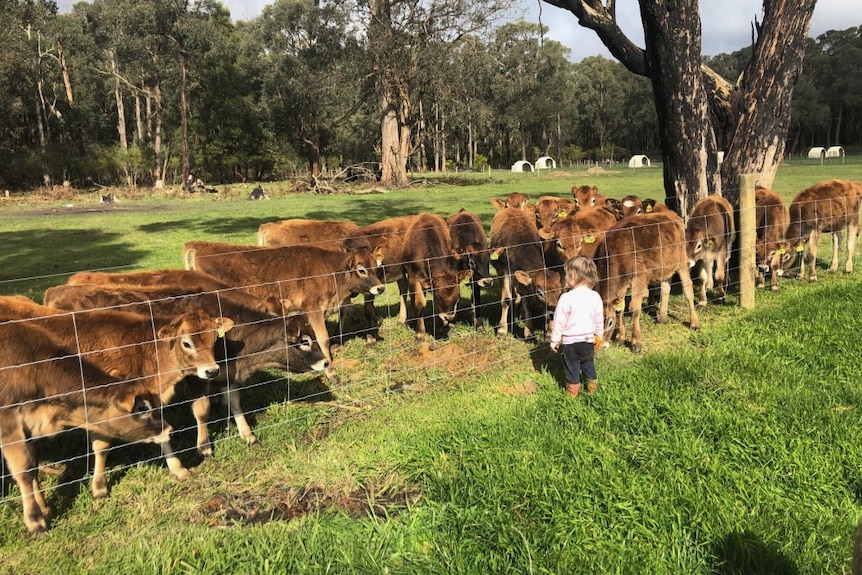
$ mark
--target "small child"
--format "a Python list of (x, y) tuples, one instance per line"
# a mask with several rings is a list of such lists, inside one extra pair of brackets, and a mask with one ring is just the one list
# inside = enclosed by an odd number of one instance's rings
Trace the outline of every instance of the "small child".
[(565, 262), (566, 284), (571, 289), (561, 295), (555, 311), (550, 347), (556, 353), (562, 344), (566, 383), (566, 391), (573, 397), (577, 396), (581, 387), (581, 371), (586, 379), (586, 393), (594, 393), (598, 388), (598, 380), (594, 362), (594, 351), (601, 345), (604, 329), (603, 301), (594, 288), (598, 281), (598, 275), (595, 263), (589, 258), (582, 256), (576, 256)]

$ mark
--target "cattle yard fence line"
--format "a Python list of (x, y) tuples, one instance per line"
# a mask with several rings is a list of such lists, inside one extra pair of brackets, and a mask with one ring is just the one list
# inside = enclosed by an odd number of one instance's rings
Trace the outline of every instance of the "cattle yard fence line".
[[(245, 398), (255, 393), (276, 397), (273, 401), (244, 402), (245, 415), (262, 420), (254, 426), (257, 431), (293, 423), (299, 425), (316, 417), (314, 406), (351, 410), (379, 403), (396, 393), (430, 386), (458, 375), (473, 375), (487, 369), (506, 366), (520, 349), (513, 351), (511, 338), (495, 339), (462, 330), (447, 340), (454, 345), (451, 354), (440, 357), (420, 351), (421, 361), (405, 361), (405, 353), (416, 358), (418, 344), (409, 337), (401, 339), (390, 334), (401, 328), (395, 326), (395, 299), (390, 289), (386, 294), (377, 298), (378, 306), (386, 312), (382, 328), (389, 331), (393, 344), (378, 343), (366, 356), (374, 356), (375, 367), (358, 380), (344, 376), (336, 386), (324, 385), (322, 377), (291, 372), (286, 346), (284, 359), (289, 369), (260, 373), (247, 381), (239, 382), (228, 376), (226, 384), (240, 391)], [(740, 177), (737, 236), (738, 265), (730, 275), (735, 276), (740, 307), (748, 310), (755, 305), (756, 237), (755, 177), (750, 175)], [(52, 442), (54, 458), (39, 467), (44, 470), (59, 466), (91, 470), (93, 457), (90, 447), (94, 438), (86, 430), (62, 431)], [(191, 461), (197, 460), (194, 438), (196, 425), (188, 416), (192, 400), (181, 395), (175, 402), (162, 408), (168, 421), (171, 413), (184, 413), (185, 417), (176, 416), (175, 437), (185, 438), (177, 443), (176, 455)], [(236, 427), (229, 425), (233, 415), (229, 403), (216, 402), (210, 412), (209, 428), (225, 430), (213, 438), (217, 452), (219, 444), (240, 437)], [(478, 312), (492, 331), (501, 321), (510, 322), (499, 315), (500, 297), (498, 281), (494, 287), (484, 291)], [(157, 446), (141, 446), (131, 462), (128, 456), (119, 458), (112, 463), (112, 471), (123, 471), (143, 463), (153, 463), (163, 460)], [(540, 324), (553, 312), (533, 294), (521, 296), (533, 315), (528, 318)], [(273, 288), (283, 295), (281, 282), (262, 282), (204, 293), (214, 293)], [(264, 413), (279, 403), (295, 407), (288, 417), (266, 418)], [(372, 326), (362, 325), (343, 333), (344, 340), (361, 339)], [(544, 353), (545, 339), (541, 337), (526, 350), (532, 358)], [(0, 494), (6, 497), (13, 482), (8, 475), (4, 461)], [(156, 300), (147, 301), (154, 339), (156, 336)], [(80, 481), (82, 477), (74, 477), (65, 482), (59, 478), (46, 489), (51, 490)], [(108, 457), (129, 453), (125, 445), (111, 445)], [(99, 309), (127, 309), (135, 304), (128, 303)], [(347, 304), (348, 311), (355, 311), (362, 304), (353, 301)], [(309, 277), (331, 277), (339, 288), (336, 275), (327, 273)], [(84, 354), (78, 353), (82, 379)], [(546, 251), (542, 250), (545, 266), (549, 265)], [(16, 366), (0, 366), (0, 378), (3, 371)], [(459, 311), (465, 309), (463, 293)], [(433, 308), (433, 296), (429, 301), (429, 310)], [(190, 294), (171, 296), (182, 299)], [(111, 271), (127, 269), (115, 266)], [(86, 387), (82, 385), (81, 391), (86, 395)]]

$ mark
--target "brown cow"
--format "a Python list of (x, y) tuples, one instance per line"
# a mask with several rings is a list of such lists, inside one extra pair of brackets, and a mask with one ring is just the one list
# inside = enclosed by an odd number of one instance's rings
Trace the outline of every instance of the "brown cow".
[(558, 219), (550, 230), (539, 230), (539, 235), (545, 240), (552, 241), (559, 254), (560, 260), (564, 262), (577, 255), (593, 258), (598, 244), (604, 236), (605, 231), (611, 227), (618, 221), (616, 213), (611, 209), (603, 207), (594, 207), (579, 210), (572, 215)]
[(579, 186), (576, 184), (571, 187), (571, 193), (573, 197), (575, 205), (578, 209), (582, 209), (591, 207), (600, 206), (603, 202), (603, 197), (598, 191), (598, 187), (585, 185)]
[(30, 534), (38, 534), (47, 530), (47, 520), (51, 512), (38, 482), (38, 461), (35, 450), (36, 439), (54, 435), (69, 427), (85, 428), (94, 440), (106, 444), (116, 439), (126, 442), (167, 443), (171, 428), (161, 420), (159, 395), (151, 392), (142, 380), (125, 381), (107, 374), (85, 358), (79, 356), (71, 349), (58, 344), (49, 334), (29, 321), (0, 322), (0, 447), (10, 473), (20, 488), (25, 526)]
[(525, 194), (518, 192), (514, 192), (509, 194), (505, 200), (498, 198), (493, 198), (491, 201), (491, 205), (499, 209), (510, 208), (521, 209), (527, 211), (529, 208), (529, 197)]
[(803, 252), (805, 243), (808, 242), (808, 251), (799, 267), (798, 280), (805, 276), (805, 267), (809, 267), (809, 281), (816, 281), (816, 253), (821, 234), (825, 232), (832, 234), (832, 259), (828, 270), (833, 271), (838, 270), (839, 256), (840, 232), (847, 229), (847, 257), (844, 272), (850, 274), (853, 269), (853, 257), (857, 235), (859, 231), (860, 203), (862, 196), (862, 184), (848, 180), (832, 180), (819, 183), (801, 192), (792, 200), (789, 210), (790, 221), (786, 233), (786, 239), (799, 253)]
[[(217, 336), (231, 329), (233, 321), (225, 317), (213, 317), (200, 310), (166, 318), (109, 310), (95, 310), (76, 312), (65, 312), (16, 298), (0, 297), (0, 321), (29, 319), (37, 326), (48, 331), (54, 339), (68, 346), (75, 346), (78, 353), (112, 376), (130, 379), (142, 379), (150, 391), (167, 403), (174, 394), (175, 386), (188, 375), (195, 375), (202, 379), (210, 379), (219, 375), (219, 366), (213, 354)], [(109, 445), (95, 440), (93, 444), (96, 465), (92, 488), (94, 497), (102, 497), (108, 493), (105, 475), (105, 455)], [(187, 477), (188, 471), (174, 454), (168, 441), (161, 444), (170, 472), (179, 479)]]
[(405, 298), (408, 292), (413, 291), (417, 339), (424, 339), (426, 332), (424, 317), (424, 311), (427, 303), (424, 293), (427, 289), (432, 291), (434, 306), (436, 314), (446, 327), (455, 319), (457, 303), (460, 299), (460, 283), (472, 276), (472, 270), (456, 271), (454, 260), (461, 257), (453, 252), (450, 235), (445, 221), (439, 215), (428, 213), (418, 215), (404, 237), (402, 252), (403, 275), (398, 281), (400, 295)]
[[(361, 227), (355, 236), (364, 238), (375, 252), (381, 255), (383, 259), (380, 277), (384, 284), (398, 282), (402, 277), (404, 272), (403, 267), (404, 258), (403, 251), (404, 239), (408, 231), (419, 215), (408, 215), (389, 218)], [(380, 339), (378, 329), (379, 322), (374, 304), (374, 296), (365, 296), (365, 315), (371, 329), (367, 336), (368, 343), (372, 343)], [(406, 299), (403, 294), (399, 294), (399, 308), (398, 321), (402, 324), (406, 323), (407, 317)]]
[(772, 190), (758, 186), (755, 193), (756, 213), (756, 258), (757, 266), (756, 287), (765, 288), (765, 273), (770, 272), (770, 285), (772, 291), (778, 291), (778, 277), (782, 276), (785, 269), (795, 262), (795, 252), (785, 238), (785, 232), (788, 226), (789, 216), (787, 207), (780, 196)]
[(564, 217), (574, 210), (576, 206), (574, 201), (566, 198), (560, 198), (553, 196), (541, 196), (537, 201), (535, 205), (535, 213), (536, 227), (539, 229), (550, 229), (559, 217)]
[(636, 195), (627, 195), (618, 201), (618, 207), (621, 217), (627, 217), (633, 215), (641, 215), (644, 211), (643, 201)]
[(726, 293), (726, 274), (735, 234), (734, 214), (732, 205), (723, 197), (714, 194), (698, 200), (693, 208), (686, 225), (686, 251), (691, 268), (696, 271), (701, 280), (699, 306), (704, 308), (707, 304), (707, 290), (712, 288), (717, 283), (717, 300), (723, 303)]
[(296, 310), (306, 314), (319, 344), (329, 365), (324, 372), (331, 381), (336, 380), (325, 319), (328, 315), (338, 312), (344, 300), (360, 294), (379, 295), (385, 287), (377, 276), (377, 266), (382, 256), (378, 252), (373, 255), (365, 250), (347, 253), (328, 250), (311, 246), (283, 246), (271, 247), (243, 246), (213, 242), (191, 241), (184, 244), (183, 259), (187, 266), (210, 274), (231, 285), (245, 288), (261, 297), (276, 297), (281, 301), (285, 311)]
[(494, 265), (498, 276), (503, 278), (501, 289), (501, 317), (497, 330), (498, 335), (506, 335), (509, 329), (509, 309), (512, 303), (521, 303), (525, 326), (525, 337), (530, 339), (533, 335), (532, 313), (529, 308), (531, 303), (536, 302), (541, 304), (544, 308), (542, 315), (550, 320), (562, 290), (561, 273), (552, 267), (558, 262), (555, 254), (551, 264), (548, 260), (548, 255), (545, 251), (534, 220), (522, 211), (511, 208), (507, 208), (497, 212), (492, 221), (490, 243), (492, 250), (498, 251), (499, 255)]
[(490, 287), (493, 282), (490, 270), (491, 253), (488, 247), (488, 240), (483, 224), (477, 215), (467, 212), (463, 208), (446, 220), (452, 244), (452, 249), (461, 256), (459, 260), (459, 269), (473, 271), (469, 283), (471, 291), (471, 309), (475, 329), (482, 329), (483, 322), (479, 312), (481, 305), (480, 289)]
[(352, 221), (341, 220), (290, 219), (260, 224), (258, 232), (258, 246), (287, 246), (308, 244), (325, 249), (340, 251), (354, 251), (358, 249), (369, 249), (367, 242), (359, 242), (352, 236), (360, 227)]
[(693, 289), (685, 246), (685, 227), (681, 218), (673, 212), (667, 211), (624, 218), (607, 231), (597, 250), (595, 260), (600, 276), (598, 290), (605, 304), (606, 340), (625, 341), (625, 330), (622, 320), (626, 294), (631, 289), (632, 332), (631, 351), (638, 352), (642, 349), (640, 321), (642, 301), (648, 294), (650, 283), (661, 282), (661, 300), (657, 320), (661, 322), (666, 321), (670, 288), (670, 280), (675, 273), (679, 275), (684, 294), (689, 304), (691, 329), (699, 329), (699, 321), (694, 302)]
[(314, 337), (306, 315), (287, 317), (276, 316), (261, 308), (259, 298), (234, 290), (224, 290), (185, 295), (184, 288), (171, 286), (153, 287), (136, 287), (88, 285), (63, 285), (47, 289), (44, 300), (48, 306), (69, 311), (105, 308), (164, 316), (180, 315), (194, 309), (201, 309), (212, 315), (224, 314), (233, 320), (234, 326), (225, 336), (223, 345), (216, 345), (216, 355), (221, 366), (219, 376), (204, 384), (190, 386), (189, 393), (197, 425), (197, 449), (204, 458), (212, 455), (207, 426), (210, 405), (207, 390), (225, 394), (240, 435), (250, 444), (256, 443), (257, 439), (246, 419), (240, 402), (239, 389), (254, 372), (269, 368), (278, 368), (298, 373), (323, 370), (329, 365)]

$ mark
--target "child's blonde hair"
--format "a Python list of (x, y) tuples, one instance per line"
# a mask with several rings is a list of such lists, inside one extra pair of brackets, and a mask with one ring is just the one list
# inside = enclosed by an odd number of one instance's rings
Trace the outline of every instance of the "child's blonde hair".
[(579, 255), (567, 260), (564, 266), (566, 277), (566, 281), (570, 288), (574, 288), (583, 285), (591, 289), (593, 289), (598, 282), (598, 275), (597, 268), (593, 260), (584, 256)]

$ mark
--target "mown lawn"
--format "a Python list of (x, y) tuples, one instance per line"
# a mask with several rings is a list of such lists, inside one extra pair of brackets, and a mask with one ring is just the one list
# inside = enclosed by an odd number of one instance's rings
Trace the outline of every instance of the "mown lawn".
[[(95, 502), (87, 492), (87, 461), (76, 459), (58, 466), (64, 474), (43, 476), (56, 513), (49, 534), (35, 540), (26, 536), (15, 486), (0, 505), (0, 573), (93, 573), (840, 573), (849, 569), (851, 538), (862, 506), (862, 387), (860, 383), (862, 270), (850, 275), (822, 273), (817, 285), (785, 279), (780, 293), (758, 292), (756, 309), (746, 312), (733, 305), (711, 306), (701, 314), (702, 330), (689, 332), (683, 302), (674, 297), (667, 325), (644, 321), (644, 353), (635, 355), (620, 345), (599, 352), (600, 392), (572, 400), (560, 390), (561, 364), (542, 338), (535, 343), (474, 333), (464, 322), (436, 352), (415, 344), (410, 330), (396, 325), (391, 311), (384, 308), (383, 342), (369, 350), (360, 339), (349, 340), (335, 355), (342, 384), (332, 388), (313, 375), (261, 374), (242, 397), (262, 446), (249, 450), (236, 434), (224, 407), (217, 408), (215, 458), (199, 462), (186, 406), (172, 407), (177, 446), (193, 472), (186, 482), (172, 481), (154, 449), (126, 446), (112, 454), (111, 497)], [(574, 182), (593, 181), (608, 195), (660, 196), (660, 172), (590, 175), (582, 174), (463, 176), (456, 184), (432, 183), (407, 191), (350, 196), (289, 195), (258, 203), (210, 197), (146, 203), (143, 211), (27, 215), (34, 206), (3, 207), (0, 240), (9, 248), (0, 258), (0, 293), (22, 293), (38, 299), (45, 287), (64, 282), (66, 274), (86, 269), (179, 267), (182, 242), (202, 238), (253, 244), (259, 223), (289, 217), (346, 218), (365, 223), (389, 216), (428, 210), (447, 215), (462, 207), (478, 213), (489, 226), (493, 210), (487, 200), (514, 192), (565, 194)], [(818, 180), (834, 177), (862, 178), (860, 165), (837, 168), (783, 166), (774, 188), (787, 198)], [(45, 463), (83, 454), (86, 438), (76, 433), (39, 444)], [(496, 321), (495, 290), (491, 290), (485, 315)]]

